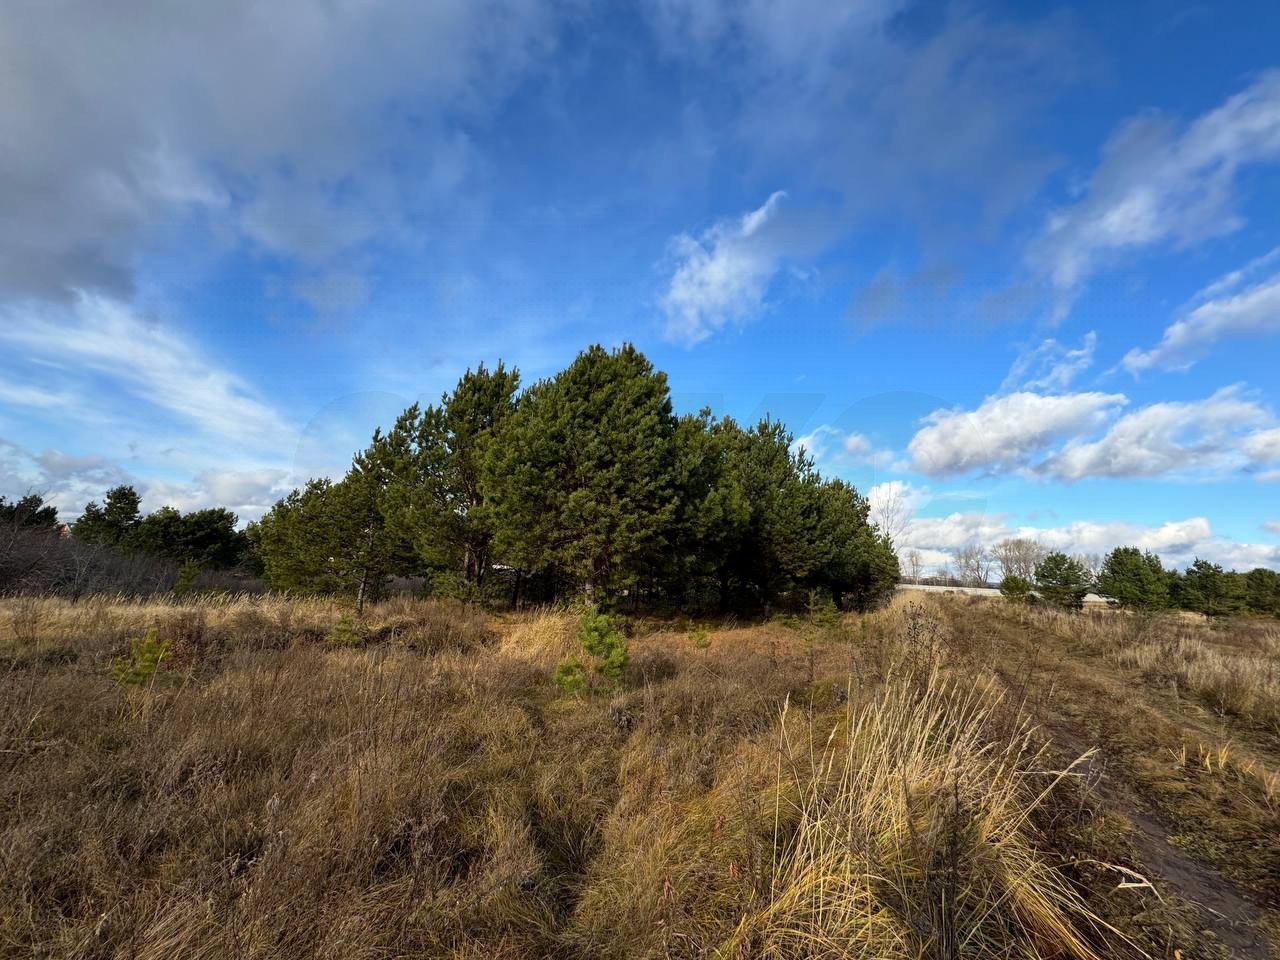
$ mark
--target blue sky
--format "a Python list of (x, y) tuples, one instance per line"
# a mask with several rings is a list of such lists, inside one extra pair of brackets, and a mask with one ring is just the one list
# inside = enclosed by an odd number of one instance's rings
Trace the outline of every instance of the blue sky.
[(531, 382), (564, 366), (587, 343), (633, 341), (668, 373), (678, 409), (783, 417), (826, 471), (853, 480), (888, 518), (898, 544), (934, 568), (958, 547), (1023, 533), (1064, 549), (1092, 552), (1137, 542), (1180, 564), (1199, 554), (1240, 568), (1280, 564), (1280, 34), (1277, 4), (1023, 4), (652, 1), (618, 6), (502, 0), (424, 4), (279, 1), (196, 5), (21, 4), (0, 11), (0, 324), (0, 493), (46, 492), (68, 518), (115, 482), (134, 482), (150, 507), (228, 504), (247, 521), (308, 475), (339, 473), (370, 432), (415, 399), (433, 400), (470, 365), (505, 358)]

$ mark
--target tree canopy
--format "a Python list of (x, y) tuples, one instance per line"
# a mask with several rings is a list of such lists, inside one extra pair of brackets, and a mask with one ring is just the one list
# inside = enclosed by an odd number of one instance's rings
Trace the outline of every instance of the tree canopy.
[(767, 418), (748, 428), (707, 411), (679, 418), (674, 414), (666, 377), (632, 344), (612, 350), (592, 345), (559, 373), (519, 392), (519, 373), (502, 366), (469, 370), (437, 406), (410, 406), (385, 433), (379, 430), (341, 481), (315, 480), (278, 503), (250, 532), (272, 587), (363, 596), (377, 591), (391, 574), (416, 575), (475, 594), (493, 593), (492, 579), (538, 600), (581, 591), (601, 603), (658, 602), (680, 605), (762, 608), (792, 590), (821, 588), (838, 602), (866, 606), (891, 592), (898, 578), (897, 560), (885, 535), (869, 520), (867, 500), (844, 481), (823, 479), (783, 425)]

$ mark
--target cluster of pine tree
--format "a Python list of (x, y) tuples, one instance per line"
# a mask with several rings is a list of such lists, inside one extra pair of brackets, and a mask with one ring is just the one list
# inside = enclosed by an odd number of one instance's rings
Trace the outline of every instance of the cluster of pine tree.
[(521, 390), (517, 371), (502, 366), (469, 370), (438, 405), (409, 407), (386, 432), (378, 430), (341, 481), (313, 480), (284, 499), (248, 531), (272, 588), (349, 594), (362, 604), (393, 575), (429, 577), (436, 590), (538, 602), (583, 592), (597, 602), (667, 604), (690, 608), (764, 608), (794, 591), (821, 589), (839, 605), (866, 606), (892, 593), (900, 571), (891, 545), (868, 518), (868, 502), (846, 482), (822, 478), (782, 424), (768, 418), (746, 429), (730, 418), (715, 419), (710, 412), (676, 417), (665, 376), (631, 345), (612, 351), (593, 345), (558, 375)]
[[(109, 490), (102, 505), (90, 501), (68, 532), (59, 521), (56, 507), (45, 503), (42, 495), (32, 492), (13, 502), (0, 495), (0, 593), (20, 592), (78, 597), (92, 592), (146, 596), (191, 588), (198, 578), (243, 586), (256, 569), (254, 556), (245, 533), (237, 529), (237, 516), (225, 508), (211, 508), (182, 513), (168, 505), (145, 516), (140, 509), (141, 499), (135, 488), (122, 484)], [(210, 578), (210, 571), (231, 571), (235, 571)]]
[(80, 542), (144, 555), (159, 560), (193, 564), (203, 569), (227, 569), (243, 561), (248, 551), (248, 542), (244, 532), (236, 530), (237, 516), (228, 509), (215, 507), (183, 513), (169, 505), (144, 515), (141, 511), (141, 497), (131, 485), (121, 485), (108, 490), (103, 505), (90, 501), (72, 527), (72, 535)]
[(1131, 546), (1120, 546), (1108, 553), (1096, 578), (1079, 560), (1060, 553), (1050, 553), (1035, 567), (1035, 584), (1016, 576), (1006, 576), (1000, 588), (1009, 599), (1026, 600), (1037, 597), (1055, 606), (1078, 609), (1088, 591), (1094, 590), (1123, 607), (1149, 613), (1167, 609), (1182, 609), (1217, 617), (1247, 613), (1280, 617), (1280, 573), (1261, 567), (1246, 573), (1225, 570), (1219, 565), (1197, 558), (1184, 572), (1166, 568), (1157, 554)]

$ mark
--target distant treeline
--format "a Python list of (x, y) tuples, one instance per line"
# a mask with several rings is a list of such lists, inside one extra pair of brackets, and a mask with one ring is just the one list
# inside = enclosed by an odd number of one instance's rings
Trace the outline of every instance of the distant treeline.
[(1123, 607), (1146, 612), (1180, 609), (1217, 617), (1248, 613), (1280, 617), (1280, 573), (1260, 567), (1246, 573), (1225, 570), (1219, 565), (1197, 558), (1184, 572), (1165, 568), (1157, 554), (1132, 546), (1120, 546), (1106, 555), (1095, 573), (1081, 559), (1058, 552), (1041, 554), (1027, 571), (1007, 572), (999, 587), (1006, 598), (1023, 601), (1041, 600), (1064, 608), (1079, 608), (1087, 592), (1094, 591)]
[(819, 589), (839, 605), (867, 606), (890, 594), (899, 578), (898, 562), (889, 542), (868, 518), (868, 502), (850, 484), (822, 478), (782, 424), (767, 418), (748, 428), (709, 412), (676, 417), (665, 378), (638, 350), (628, 345), (612, 351), (593, 345), (561, 373), (521, 390), (518, 372), (501, 365), (468, 371), (438, 405), (409, 407), (386, 432), (378, 431), (341, 481), (313, 480), (284, 499), (247, 531), (272, 588), (351, 595), (359, 602), (378, 593), (390, 575), (427, 577), (435, 591), (509, 602), (542, 602), (581, 593), (601, 603), (661, 604), (685, 608), (760, 609), (789, 596)]
[(237, 529), (236, 514), (219, 507), (183, 513), (167, 506), (143, 516), (138, 493), (130, 486), (124, 485), (108, 490), (104, 503), (89, 502), (80, 518), (69, 527), (59, 523), (56, 508), (45, 503), (39, 494), (29, 494), (11, 503), (0, 495), (0, 592), (48, 593), (74, 597), (105, 592), (144, 595), (201, 587), (251, 588), (259, 567), (246, 533)]

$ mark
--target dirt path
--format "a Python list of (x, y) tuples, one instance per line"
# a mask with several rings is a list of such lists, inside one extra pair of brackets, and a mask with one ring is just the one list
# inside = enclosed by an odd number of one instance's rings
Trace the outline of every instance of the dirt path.
[[(1144, 867), (1163, 891), (1174, 893), (1200, 910), (1201, 928), (1210, 931), (1234, 956), (1248, 960), (1274, 960), (1278, 956), (1259, 926), (1277, 905), (1274, 888), (1247, 889), (1210, 864), (1180, 848), (1170, 837), (1205, 827), (1196, 821), (1202, 812), (1191, 804), (1203, 800), (1187, 791), (1186, 818), (1180, 825), (1169, 818), (1169, 810), (1180, 814), (1179, 799), (1152, 795), (1151, 786), (1133, 766), (1144, 749), (1147, 755), (1168, 749), (1167, 744), (1188, 734), (1222, 740), (1222, 730), (1212, 731), (1201, 717), (1190, 717), (1171, 709), (1172, 698), (1152, 697), (1153, 692), (1097, 658), (1082, 659), (1069, 652), (1059, 638), (1029, 626), (1008, 624), (1001, 636), (1005, 655), (995, 669), (1012, 692), (1026, 703), (1058, 748), (1075, 757), (1097, 748), (1086, 772), (1091, 786), (1107, 807), (1123, 814), (1133, 827), (1131, 840)], [(1274, 761), (1268, 750), (1260, 759)]]

